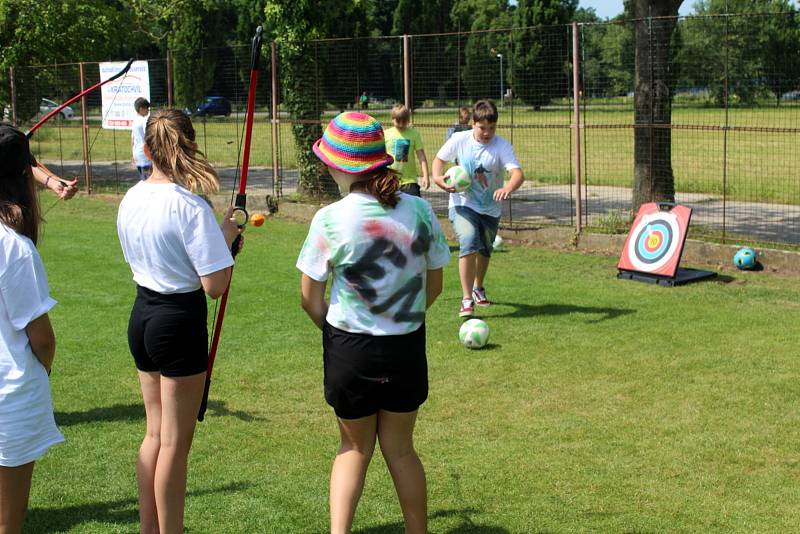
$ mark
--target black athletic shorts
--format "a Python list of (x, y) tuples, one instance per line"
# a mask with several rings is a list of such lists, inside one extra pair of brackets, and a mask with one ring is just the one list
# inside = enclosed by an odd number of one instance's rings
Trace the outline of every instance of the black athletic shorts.
[(128, 327), (128, 341), (137, 369), (146, 372), (158, 372), (167, 377), (178, 377), (195, 375), (207, 370), (208, 352), (207, 305), (205, 295), (202, 289), (187, 293), (169, 294), (162, 294), (137, 285), (137, 295), (132, 309)]
[(428, 398), (428, 377), (425, 344), (425, 324), (414, 332), (404, 335), (376, 336), (346, 332), (326, 323), (323, 329), (324, 391), (326, 400), (334, 409), (337, 416), (343, 419), (356, 419), (375, 414), (380, 410), (402, 413), (413, 412)]
[(416, 183), (407, 183), (401, 185), (399, 189), (403, 192), (414, 196), (421, 197), (421, 187)]

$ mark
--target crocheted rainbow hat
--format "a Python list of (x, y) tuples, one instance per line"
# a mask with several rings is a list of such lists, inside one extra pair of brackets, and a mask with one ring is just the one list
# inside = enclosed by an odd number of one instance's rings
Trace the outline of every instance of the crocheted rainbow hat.
[(322, 137), (313, 146), (314, 153), (328, 166), (350, 174), (361, 174), (391, 164), (394, 158), (386, 153), (383, 131), (379, 122), (369, 115), (357, 112), (344, 112), (335, 117), (327, 126)]

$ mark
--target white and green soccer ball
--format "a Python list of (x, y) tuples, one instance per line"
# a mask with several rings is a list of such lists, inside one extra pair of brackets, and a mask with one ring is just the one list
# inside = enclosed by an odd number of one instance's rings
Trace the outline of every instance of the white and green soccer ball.
[(445, 183), (449, 186), (454, 188), (458, 192), (466, 191), (471, 185), (472, 181), (468, 172), (462, 166), (453, 166), (446, 171), (445, 176)]
[(468, 320), (462, 324), (459, 333), (459, 340), (464, 346), (473, 349), (478, 349), (484, 347), (488, 341), (489, 337), (489, 328), (487, 323), (480, 319), (473, 318)]

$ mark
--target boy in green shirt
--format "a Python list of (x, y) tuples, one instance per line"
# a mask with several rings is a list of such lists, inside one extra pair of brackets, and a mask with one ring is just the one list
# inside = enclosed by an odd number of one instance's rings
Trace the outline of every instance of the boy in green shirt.
[[(420, 185), (427, 190), (430, 186), (428, 171), (428, 164), (420, 134), (416, 129), (409, 127), (410, 119), (410, 110), (402, 104), (396, 104), (392, 109), (391, 115), (393, 127), (385, 131), (385, 138), (386, 150), (394, 159), (394, 163), (389, 167), (398, 172), (400, 179), (400, 189), (405, 193), (420, 197), (421, 193)], [(419, 159), (422, 175), (419, 185), (417, 182), (417, 171), (415, 157)]]

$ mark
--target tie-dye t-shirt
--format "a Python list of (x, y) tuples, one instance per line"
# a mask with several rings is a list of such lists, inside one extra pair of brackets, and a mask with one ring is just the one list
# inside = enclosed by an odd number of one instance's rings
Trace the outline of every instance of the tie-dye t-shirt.
[(330, 303), (326, 319), (332, 326), (349, 332), (376, 335), (398, 335), (413, 332), (421, 326), (425, 317), (427, 271), (443, 267), (450, 259), (449, 247), (428, 201), (402, 193), (396, 208), (384, 207), (373, 196), (352, 192), (343, 199), (319, 210), (313, 218), (308, 235), (298, 258), (297, 268), (314, 280), (325, 281), (332, 272)]
[[(505, 173), (521, 166), (517, 160), (511, 144), (499, 135), (495, 135), (488, 143), (482, 144), (474, 138), (473, 130), (454, 133), (440, 149), (436, 157), (442, 161), (457, 162), (468, 171), (472, 179), (471, 187), (464, 192), (450, 194), (449, 206), (465, 206), (479, 213), (494, 217), (501, 217), (501, 204), (493, 198), (494, 192), (504, 186)], [(484, 176), (487, 186), (483, 187), (478, 178), (479, 173)]]

